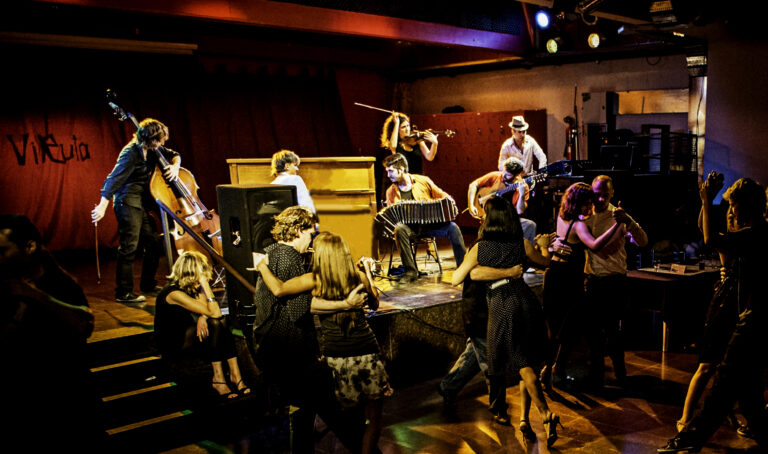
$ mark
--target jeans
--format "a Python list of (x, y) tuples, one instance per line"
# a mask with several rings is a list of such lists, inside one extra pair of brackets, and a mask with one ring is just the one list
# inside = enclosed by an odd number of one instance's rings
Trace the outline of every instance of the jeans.
[(444, 394), (454, 396), (479, 372), (483, 372), (486, 380), (486, 384), (490, 387), (487, 374), (488, 366), (486, 358), (486, 337), (471, 337), (467, 339), (466, 347), (454, 364), (449, 372), (442, 380), (439, 386), (441, 390)]
[(156, 285), (155, 275), (159, 264), (159, 259), (162, 253), (160, 243), (158, 238), (155, 224), (146, 209), (130, 206), (117, 201), (114, 206), (118, 225), (119, 243), (116, 272), (116, 295), (119, 296), (133, 291), (133, 265), (137, 251), (142, 248), (144, 252), (140, 285), (140, 289), (144, 291), (151, 291)]
[(520, 220), (523, 233), (523, 237), (533, 243), (535, 239), (537, 226), (535, 222), (529, 219), (524, 218), (520, 217)]
[(418, 237), (427, 237), (431, 236), (439, 238), (447, 238), (450, 240), (457, 266), (462, 264), (466, 250), (461, 232), (459, 228), (454, 222), (446, 223), (415, 225), (398, 224), (395, 230), (394, 234), (400, 250), (401, 260), (406, 274), (416, 275), (418, 273), (411, 243), (411, 239)]

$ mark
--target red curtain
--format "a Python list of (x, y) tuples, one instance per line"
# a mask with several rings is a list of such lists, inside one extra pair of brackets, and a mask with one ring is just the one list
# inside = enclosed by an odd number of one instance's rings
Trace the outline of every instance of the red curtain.
[[(118, 104), (138, 118), (153, 117), (165, 123), (170, 129), (169, 147), (181, 152), (183, 165), (196, 177), (201, 201), (210, 208), (216, 208), (216, 185), (230, 183), (226, 158), (268, 157), (281, 148), (288, 148), (303, 156), (344, 156), (352, 153), (333, 72), (322, 70), (303, 70), (291, 75), (284, 70), (264, 69), (258, 74), (217, 72), (208, 74), (186, 59), (175, 66), (164, 60), (162, 71), (145, 60), (143, 65), (108, 65), (123, 71), (76, 69), (71, 74), (50, 78), (43, 84), (33, 83), (29, 73), (49, 67), (38, 60), (0, 88), (0, 189), (1, 193), (0, 212), (25, 214), (37, 225), (50, 249), (93, 248), (95, 240), (89, 213), (99, 199), (99, 191), (107, 174), (112, 170), (121, 147), (129, 141), (135, 129), (131, 122), (119, 123), (106, 104), (105, 88), (110, 87), (118, 96)], [(99, 245), (117, 246), (116, 223), (111, 209), (98, 227)], [(63, 63), (64, 57), (50, 57), (54, 62)]]

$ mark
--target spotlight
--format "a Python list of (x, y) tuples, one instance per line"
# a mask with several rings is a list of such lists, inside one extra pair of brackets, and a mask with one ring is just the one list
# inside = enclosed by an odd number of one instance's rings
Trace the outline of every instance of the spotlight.
[(605, 41), (605, 37), (597, 33), (592, 32), (594, 33), (590, 33), (587, 39), (587, 42), (590, 48), (597, 48)]
[(563, 46), (563, 39), (559, 37), (549, 39), (546, 43), (546, 49), (548, 53), (553, 54), (557, 53)]
[(551, 22), (549, 14), (544, 10), (539, 10), (535, 15), (535, 19), (537, 24), (540, 29), (547, 29)]

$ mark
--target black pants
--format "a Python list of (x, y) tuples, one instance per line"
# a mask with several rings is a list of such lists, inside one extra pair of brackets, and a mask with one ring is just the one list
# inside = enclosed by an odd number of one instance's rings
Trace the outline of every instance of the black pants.
[(144, 249), (140, 286), (141, 291), (150, 291), (156, 286), (155, 276), (162, 252), (155, 224), (148, 211), (143, 208), (137, 208), (117, 201), (114, 207), (117, 220), (120, 245), (118, 250), (116, 274), (116, 295), (119, 296), (133, 291), (133, 265), (138, 249)]
[(219, 319), (207, 318), (208, 335), (201, 343), (197, 336), (197, 327), (196, 323), (190, 325), (185, 332), (185, 341), (182, 349), (185, 354), (192, 354), (201, 356), (206, 362), (225, 362), (229, 359), (237, 356), (237, 352), (233, 335), (222, 318)]
[(742, 318), (736, 328), (727, 348), (725, 357), (717, 368), (714, 383), (702, 406), (702, 410), (690, 425), (691, 429), (687, 431), (703, 444), (714, 434), (733, 408), (734, 404), (738, 402), (740, 411), (745, 418), (751, 430), (757, 437), (759, 443), (764, 447), (768, 441), (768, 418), (766, 414), (764, 394), (764, 374), (768, 361), (768, 356), (765, 352), (766, 335), (765, 330), (768, 326), (765, 322), (748, 326)]
[(626, 370), (624, 358), (624, 347), (621, 329), (621, 323), (625, 313), (627, 304), (627, 275), (615, 275), (603, 277), (588, 274), (586, 282), (586, 291), (587, 319), (588, 321), (586, 338), (588, 342), (590, 351), (590, 375), (592, 379), (602, 382), (604, 378), (604, 357), (606, 352), (611, 359), (617, 380), (626, 377)]

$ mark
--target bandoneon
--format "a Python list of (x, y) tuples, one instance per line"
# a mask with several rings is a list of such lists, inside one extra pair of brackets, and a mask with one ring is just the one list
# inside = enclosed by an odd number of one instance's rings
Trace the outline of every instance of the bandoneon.
[(384, 208), (375, 216), (375, 221), (381, 224), (386, 234), (390, 236), (394, 236), (394, 231), (398, 223), (409, 224), (429, 224), (446, 222), (450, 222), (454, 220), (459, 213), (454, 200), (447, 198), (434, 200), (410, 200), (402, 201)]

